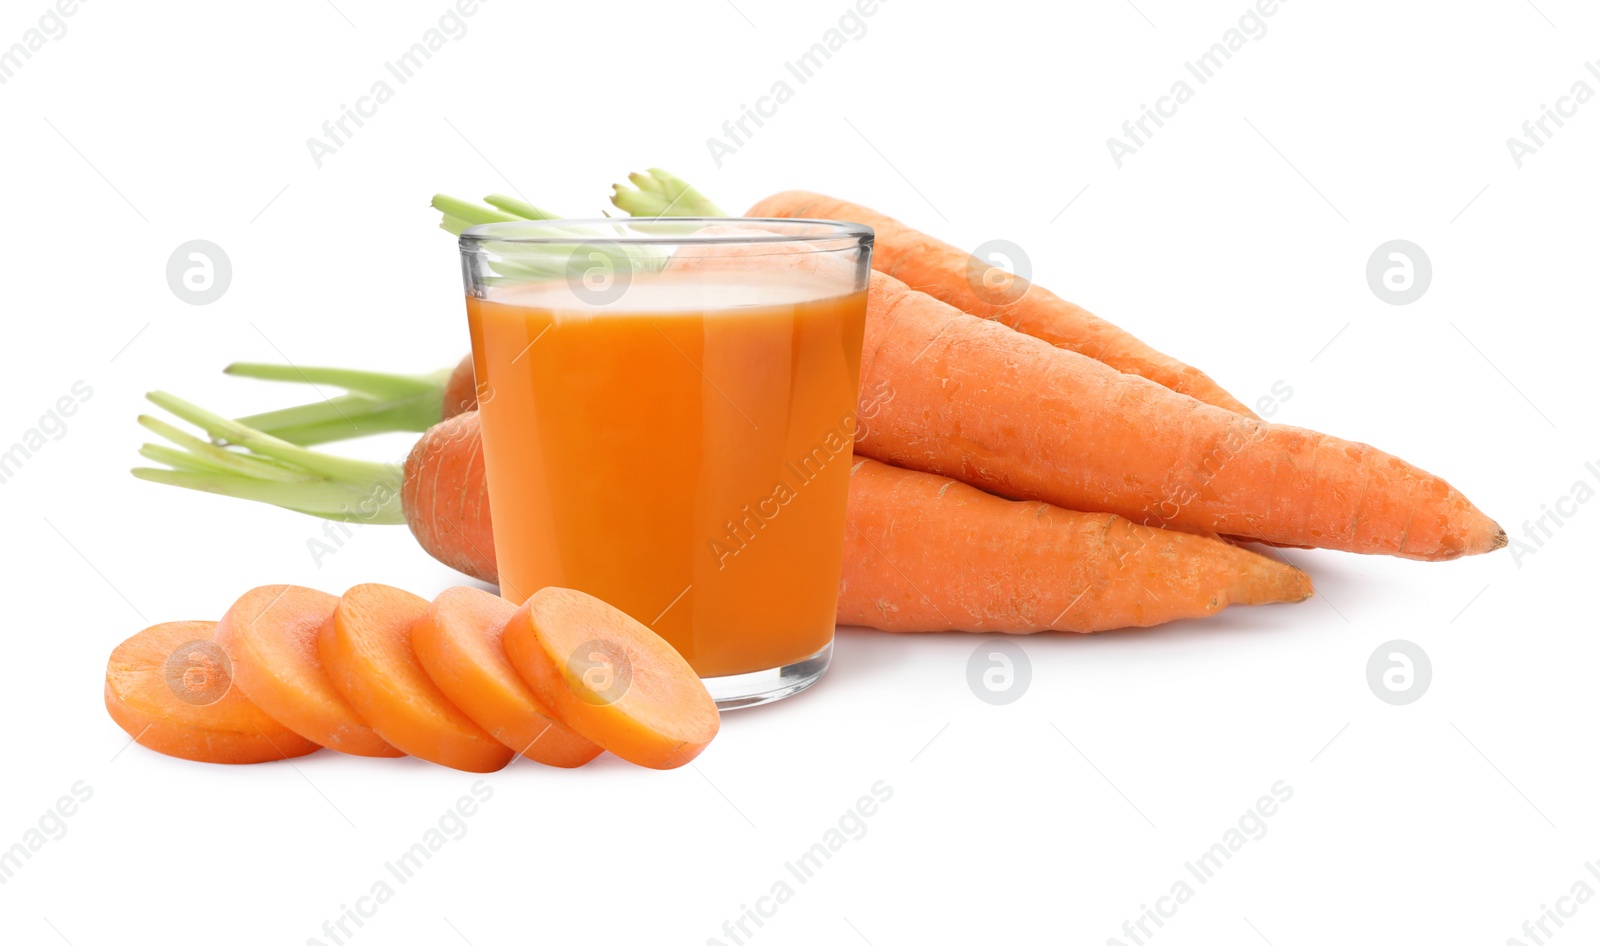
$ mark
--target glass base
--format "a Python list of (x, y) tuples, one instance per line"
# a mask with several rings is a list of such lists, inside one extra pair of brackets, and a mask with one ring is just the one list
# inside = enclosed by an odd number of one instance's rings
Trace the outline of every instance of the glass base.
[(825, 647), (800, 661), (772, 669), (741, 674), (701, 678), (720, 710), (725, 711), (762, 705), (796, 694), (816, 683), (826, 671), (830, 663), (833, 646), (831, 641)]

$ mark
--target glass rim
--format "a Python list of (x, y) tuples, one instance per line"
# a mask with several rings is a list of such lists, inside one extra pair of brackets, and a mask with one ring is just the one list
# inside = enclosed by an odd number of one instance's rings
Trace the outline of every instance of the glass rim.
[[(546, 245), (572, 246), (575, 242), (641, 246), (660, 245), (748, 245), (852, 241), (870, 246), (876, 236), (872, 227), (860, 223), (814, 218), (689, 217), (622, 217), (503, 221), (471, 226), (460, 234), (461, 249), (495, 243), (533, 246)], [(757, 225), (773, 231), (768, 233), (723, 233), (681, 232), (684, 225)], [(575, 229), (596, 231), (591, 234), (570, 232)]]

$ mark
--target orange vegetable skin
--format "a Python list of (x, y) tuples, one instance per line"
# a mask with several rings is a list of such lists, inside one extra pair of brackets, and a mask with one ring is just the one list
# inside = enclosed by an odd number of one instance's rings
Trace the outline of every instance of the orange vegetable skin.
[(1248, 417), (1257, 416), (1203, 372), (1153, 348), (1122, 329), (1028, 281), (861, 205), (803, 191), (787, 191), (767, 198), (750, 209), (748, 217), (801, 217), (849, 221), (869, 225), (876, 231), (872, 267), (972, 315), (1001, 322), (1011, 328), (1059, 347), (1086, 355), (1123, 372), (1147, 378), (1170, 389)]
[(1070, 512), (1043, 503), (1008, 501), (943, 477), (895, 468), (869, 459), (858, 459), (851, 471), (850, 516), (838, 610), (839, 622), (893, 631), (961, 630), (1027, 633), (1047, 630), (1093, 632), (1210, 615), (1229, 605), (1301, 601), (1312, 594), (1311, 578), (1297, 568), (1211, 538), (1140, 526), (1112, 514)]
[(278, 723), (231, 685), (227, 661), (213, 641), (215, 621), (182, 621), (153, 625), (123, 642), (111, 654), (106, 672), (105, 704), (112, 719), (140, 745), (161, 753), (193, 761), (236, 764), (264, 762), (307, 755), (320, 747)]
[(401, 496), (404, 519), (420, 545), (439, 561), (470, 576), (495, 584), (498, 580), (478, 411), (470, 410), (433, 426), (418, 441), (404, 463)]
[(698, 755), (718, 732), (720, 718), (714, 702), (692, 669), (673, 647), (643, 624), (598, 599), (578, 591), (551, 587), (536, 592), (519, 608), (504, 630), (505, 653), (542, 702), (571, 728), (625, 760), (650, 768), (667, 769), (684, 765)]
[(405, 754), (384, 741), (336, 690), (318, 655), (317, 637), (339, 603), (338, 597), (300, 586), (274, 585), (255, 588), (239, 598), (216, 626), (216, 639), (231, 658), (235, 685), (254, 703), (284, 725), (309, 740), (338, 751), (361, 756), (394, 757)]
[(591, 760), (603, 750), (558, 721), (537, 700), (531, 688), (517, 674), (506, 655), (501, 636), (505, 626), (518, 609), (516, 605), (493, 594), (469, 587), (454, 587), (440, 594), (413, 628), (412, 641), (418, 660), (443, 693), (463, 712), (508, 747), (537, 762), (560, 767), (577, 767)]
[[(1300, 428), (1270, 424), (1194, 400), (1149, 381), (953, 308), (888, 276), (874, 273), (870, 293), (861, 383), (866, 431), (854, 451), (898, 466), (942, 474), (1009, 498), (1040, 500), (1071, 510), (1117, 513), (1136, 522), (1195, 532), (1425, 560), (1445, 560), (1504, 547), (1506, 533), (1445, 481), (1378, 449)], [(869, 396), (882, 408), (869, 414)]]
[(378, 584), (362, 584), (348, 590), (318, 636), (319, 654), (338, 691), (387, 742), (416, 757), (463, 771), (490, 772), (504, 767), (514, 754), (460, 711), (427, 675), (412, 647), (412, 627), (427, 614), (428, 601), (402, 590)]
[(447, 419), (467, 411), (476, 409), (477, 396), (473, 360), (470, 354), (463, 358), (451, 372), (444, 389), (441, 419)]

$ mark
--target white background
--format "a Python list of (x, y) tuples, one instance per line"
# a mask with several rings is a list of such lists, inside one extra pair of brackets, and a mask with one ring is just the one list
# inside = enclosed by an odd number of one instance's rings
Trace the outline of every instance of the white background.
[[(0, 890), (0, 940), (83, 946), (159, 938), (300, 944), (368, 890), (477, 778), (410, 760), (361, 760), (323, 753), (290, 764), (210, 768), (131, 747), (100, 704), (104, 659), (147, 622), (216, 617), (248, 586), (291, 581), (334, 591), (377, 580), (429, 595), (457, 582), (396, 527), (367, 527), (318, 568), (305, 545), (320, 523), (287, 512), (135, 482), (142, 393), (160, 387), (234, 415), (299, 401), (311, 392), (220, 376), (233, 359), (423, 371), (452, 364), (467, 347), (454, 247), (426, 205), (431, 194), (509, 192), (571, 215), (595, 215), (619, 175), (656, 164), (677, 171), (736, 213), (770, 192), (799, 186), (858, 200), (965, 247), (1000, 238), (1025, 247), (1037, 280), (1197, 366), (1249, 402), (1284, 380), (1294, 391), (1277, 419), (1373, 443), (1446, 476), (1516, 536), (1599, 461), (1593, 382), (1599, 102), (1586, 105), (1519, 171), (1504, 142), (1567, 90), (1600, 54), (1600, 13), (1578, 0), (1289, 3), (1119, 171), (1104, 145), (1248, 9), (1245, 0), (958, 4), (893, 0), (719, 170), (705, 144), (847, 10), (845, 0), (489, 4), (319, 170), (304, 144), (446, 11), (446, 0), (124, 4), (91, 0), (0, 89), (4, 347), (0, 447), (19, 439), (79, 379), (94, 389), (66, 428), (0, 488), (6, 530), (0, 847), (14, 843), (79, 779), (94, 795)], [(519, 763), (486, 779), (494, 798), (347, 943), (705, 942), (787, 877), (795, 895), (744, 942), (904, 944), (1011, 940), (1104, 943), (1157, 898), (1278, 779), (1294, 797), (1149, 943), (1503, 943), (1570, 889), (1600, 852), (1594, 780), (1597, 504), (1588, 504), (1536, 553), (1429, 565), (1316, 551), (1285, 554), (1316, 577), (1318, 598), (1150, 631), (1025, 639), (1032, 687), (1009, 707), (981, 703), (965, 683), (977, 636), (898, 637), (846, 630), (826, 681), (798, 699), (725, 718), (722, 735), (692, 768), (657, 774), (606, 758), (575, 772)], [(1369, 654), (1396, 637), (1418, 642), (1433, 659), (1432, 688), (1409, 707), (1380, 703), (1364, 679)], [(1416, 241), (1433, 260), (1433, 286), (1408, 307), (1377, 300), (1363, 274), (1373, 248), (1395, 237)], [(199, 237), (223, 246), (235, 270), (228, 294), (203, 308), (176, 299), (163, 274), (173, 248)], [(894, 796), (808, 884), (783, 871), (879, 779)], [(24, 37), (46, 0), (5, 0), (0, 48)], [(1600, 936), (1600, 906), (1584, 905), (1554, 939), (1575, 944)], [(344, 449), (398, 458), (408, 442), (397, 436)]]

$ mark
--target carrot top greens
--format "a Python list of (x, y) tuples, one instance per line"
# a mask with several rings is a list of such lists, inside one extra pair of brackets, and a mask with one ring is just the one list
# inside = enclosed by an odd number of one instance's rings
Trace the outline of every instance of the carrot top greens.
[(144, 444), (139, 454), (167, 468), (133, 468), (133, 475), (144, 480), (272, 504), (311, 515), (340, 521), (391, 524), (404, 523), (401, 502), (402, 469), (399, 465), (352, 459), (318, 452), (217, 415), (165, 392), (152, 392), (147, 399), (198, 428), (212, 439), (205, 440), (153, 416), (141, 415), (138, 423), (176, 445)]

